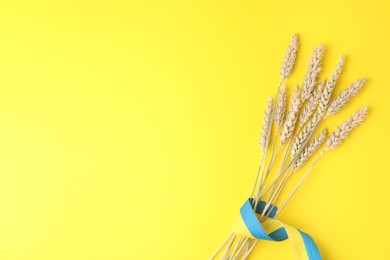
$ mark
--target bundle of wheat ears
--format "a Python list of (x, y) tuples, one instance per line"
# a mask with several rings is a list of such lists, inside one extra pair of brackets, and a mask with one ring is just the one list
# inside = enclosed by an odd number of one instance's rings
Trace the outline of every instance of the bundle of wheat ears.
[[(288, 90), (284, 82), (292, 73), (296, 59), (299, 46), (298, 35), (294, 35), (287, 49), (280, 71), (280, 81), (275, 98), (270, 97), (266, 106), (260, 141), (262, 154), (251, 197), (252, 208), (257, 210), (257, 205), (261, 202), (265, 204), (261, 213), (256, 215), (261, 224), (269, 215), (272, 211), (275, 219), (280, 214), (316, 164), (326, 153), (342, 144), (352, 131), (364, 121), (367, 116), (368, 108), (364, 107), (359, 109), (329, 135), (327, 129), (320, 127), (326, 119), (340, 111), (364, 86), (366, 79), (358, 79), (347, 88), (338, 94), (332, 93), (335, 87), (343, 68), (345, 60), (344, 56), (341, 57), (333, 73), (328, 80), (318, 80), (319, 74), (322, 69), (321, 64), (325, 49), (322, 45), (315, 47), (309, 60), (309, 64), (301, 86), (296, 86), (292, 91), (290, 102), (288, 102)], [(260, 240), (237, 235), (233, 232), (226, 239), (211, 258), (228, 259), (246, 259)], [(298, 173), (299, 178), (294, 184), (290, 178)], [(289, 193), (282, 195), (289, 183), (291, 187)], [(305, 171), (299, 172), (306, 163)], [(285, 201), (280, 201), (282, 197)]]

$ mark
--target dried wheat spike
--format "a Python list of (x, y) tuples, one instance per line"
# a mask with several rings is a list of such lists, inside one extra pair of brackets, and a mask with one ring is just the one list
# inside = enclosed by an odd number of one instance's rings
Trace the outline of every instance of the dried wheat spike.
[(296, 59), (298, 48), (299, 47), (298, 36), (296, 33), (292, 38), (292, 39), (288, 47), (281, 67), (280, 74), (282, 80), (288, 77), (291, 73), (293, 69)]
[(294, 157), (299, 150), (306, 141), (317, 124), (320, 120), (321, 118), (320, 114), (316, 113), (313, 117), (305, 126), (299, 133), (296, 137), (293, 144), (291, 151), (291, 155), (294, 159)]
[(268, 100), (265, 112), (264, 113), (264, 120), (263, 124), (262, 129), (260, 140), (260, 145), (264, 155), (268, 147), (271, 133), (272, 123), (272, 117), (273, 101), (271, 97)]
[(281, 127), (282, 126), (285, 119), (286, 110), (287, 100), (287, 90), (285, 85), (284, 84), (279, 93), (278, 102), (275, 109), (274, 114), (274, 119), (277, 126), (277, 127)]
[(294, 131), (297, 120), (298, 115), (302, 102), (301, 102), (299, 85), (294, 90), (291, 103), (289, 107), (289, 110), (285, 121), (283, 127), (281, 134), (280, 140), (280, 144), (283, 145), (292, 135)]
[(302, 89), (302, 101), (304, 102), (309, 99), (314, 88), (317, 84), (317, 77), (319, 73), (322, 69), (321, 64), (321, 62), (325, 49), (321, 44), (320, 46), (314, 49), (312, 55), (309, 60), (309, 64), (308, 69), (303, 82)]
[(306, 163), (310, 158), (322, 145), (326, 139), (327, 137), (327, 129), (325, 128), (321, 133), (320, 135), (319, 135), (310, 142), (305, 148), (299, 158), (295, 163), (294, 167), (294, 171), (298, 170), (300, 168), (304, 165), (306, 164)]
[(327, 141), (325, 150), (334, 149), (340, 145), (344, 139), (346, 139), (349, 135), (352, 130), (358, 126), (364, 121), (367, 116), (368, 112), (368, 107), (363, 107), (346, 120), (345, 122), (334, 131)]
[(326, 111), (332, 93), (338, 79), (342, 70), (344, 64), (345, 58), (344, 56), (341, 56), (340, 60), (332, 76), (325, 86), (319, 105), (318, 112), (322, 114)]
[(304, 125), (309, 119), (313, 114), (319, 103), (321, 99), (322, 94), (325, 84), (326, 84), (325, 81), (322, 81), (314, 90), (309, 100), (309, 101), (304, 108), (301, 114), (300, 115), (300, 125)]
[(336, 113), (343, 107), (347, 104), (349, 100), (356, 96), (363, 87), (366, 81), (366, 79), (358, 79), (348, 88), (343, 91), (330, 103), (326, 116), (334, 115)]

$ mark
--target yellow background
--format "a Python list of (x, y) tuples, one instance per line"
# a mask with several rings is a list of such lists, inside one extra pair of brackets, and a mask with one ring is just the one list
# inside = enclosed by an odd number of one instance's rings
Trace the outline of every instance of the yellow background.
[[(0, 1), (0, 260), (28, 259), (207, 259), (230, 232), (230, 228), (239, 208), (251, 191), (260, 154), (258, 143), (263, 109), (268, 96), (276, 92), (280, 64), (291, 36), (299, 32), (301, 45), (297, 67), (288, 85), (299, 84), (302, 80), (312, 48), (323, 42), (327, 46), (323, 79), (331, 73), (342, 53), (347, 55), (346, 67), (336, 91), (340, 91), (358, 77), (369, 77), (369, 82), (361, 94), (327, 124), (332, 129), (357, 108), (366, 104), (371, 107), (370, 117), (343, 146), (324, 157), (280, 219), (311, 234), (318, 244), (325, 259), (390, 259), (388, 247), (390, 183), (389, 170), (389, 118), (390, 4), (386, 1), (259, 1)], [(257, 248), (251, 259), (291, 259), (291, 253), (287, 242), (275, 243), (266, 242)]]

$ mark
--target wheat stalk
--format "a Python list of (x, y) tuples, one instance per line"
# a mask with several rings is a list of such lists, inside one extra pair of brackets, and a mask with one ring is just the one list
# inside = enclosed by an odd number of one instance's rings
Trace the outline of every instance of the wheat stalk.
[[(279, 85), (277, 92), (277, 97), (284, 79), (288, 77), (291, 73), (295, 64), (298, 48), (299, 47), (298, 36), (296, 33), (292, 38), (292, 39), (286, 51), (284, 59), (282, 63), (281, 69), (280, 73), (281, 77)], [(260, 141), (260, 144), (262, 148), (262, 158), (259, 165), (257, 174), (251, 197), (253, 197), (254, 192), (256, 188), (259, 177), (261, 174), (260, 185), (263, 178), (264, 168), (264, 164), (266, 160), (266, 151), (268, 147), (271, 134), (272, 124), (272, 120), (270, 123), (269, 129), (263, 129), (268, 124), (264, 123)], [(279, 96), (280, 97), (278, 105), (277, 112), (275, 116), (275, 122), (278, 128), (277, 133), (284, 120), (285, 114), (285, 110), (287, 97), (286, 90), (283, 91), (284, 86), (282, 89), (282, 92)], [(274, 151), (276, 140), (275, 136), (272, 154), (271, 163), (274, 158)], [(254, 206), (256, 208), (258, 200), (256, 200)], [(268, 120), (268, 114), (264, 117)], [(271, 110), (269, 107), (267, 107), (267, 110)], [(261, 188), (259, 185), (259, 192)], [(272, 110), (274, 108), (272, 105)], [(267, 130), (269, 130), (267, 135)]]
[(272, 129), (273, 107), (273, 98), (269, 97), (264, 114), (262, 130), (260, 136), (260, 140), (259, 142), (262, 149), (262, 157), (260, 161), (260, 164), (258, 168), (254, 185), (251, 196), (252, 198), (256, 189), (259, 178), (260, 176), (260, 181), (262, 180), (264, 171), (264, 163), (266, 160), (267, 150), (269, 145), (271, 134)]
[(282, 80), (288, 77), (291, 73), (293, 69), (296, 59), (298, 48), (299, 47), (298, 36), (296, 33), (292, 38), (292, 39), (287, 49), (280, 71), (280, 75)]
[[(267, 180), (270, 170), (271, 170), (274, 163), (275, 155), (275, 148), (276, 142), (279, 132), (280, 129), (285, 121), (286, 108), (287, 102), (287, 92), (286, 87), (284, 84), (282, 88), (278, 94), (278, 102), (274, 111), (274, 120), (277, 128), (276, 129), (276, 134), (273, 140), (272, 150), (270, 162), (269, 163), (267, 172), (264, 181), (262, 178), (262, 183), (260, 183), (259, 189), (257, 194), (260, 194), (265, 181)], [(280, 150), (279, 148), (277, 152), (276, 151), (276, 156), (277, 156)], [(257, 200), (255, 204), (256, 206), (257, 204)]]
[(309, 60), (309, 64), (308, 69), (303, 82), (302, 89), (302, 100), (303, 102), (310, 98), (312, 92), (314, 88), (317, 84), (317, 77), (319, 73), (322, 69), (321, 66), (321, 62), (325, 49), (322, 44), (320, 46), (314, 49), (312, 55)]
[(349, 100), (356, 96), (363, 87), (367, 80), (365, 79), (359, 79), (352, 83), (350, 87), (341, 92), (330, 104), (326, 114), (326, 117), (336, 114), (339, 110), (347, 104)]
[[(306, 164), (306, 163), (311, 157), (322, 145), (326, 139), (327, 137), (327, 131), (326, 127), (323, 131), (306, 146), (299, 157), (295, 162), (293, 166), (293, 168), (290, 174), (286, 174), (278, 188), (275, 188), (276, 192), (275, 191), (271, 197), (271, 201), (276, 195), (275, 203), (272, 202), (274, 201), (269, 202), (275, 204), (278, 202), (278, 201), (282, 192), (282, 191), (292, 175), (299, 169)], [(268, 211), (271, 212), (274, 206), (272, 206), (272, 208)]]

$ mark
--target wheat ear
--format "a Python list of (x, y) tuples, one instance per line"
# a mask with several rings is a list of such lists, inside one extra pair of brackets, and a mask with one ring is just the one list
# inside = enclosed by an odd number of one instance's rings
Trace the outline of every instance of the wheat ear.
[(300, 90), (298, 86), (294, 89), (294, 90), (291, 102), (287, 116), (283, 126), (282, 133), (281, 131), (280, 144), (282, 145), (291, 137), (294, 131), (296, 124), (298, 115), (302, 102), (300, 96)]
[(368, 111), (368, 107), (363, 107), (357, 111), (350, 117), (340, 126), (334, 131), (327, 141), (325, 149), (326, 150), (334, 149), (340, 145), (344, 139), (348, 137), (351, 131), (361, 124), (365, 119), (367, 117)]
[(309, 64), (306, 75), (305, 76), (302, 87), (302, 100), (303, 102), (309, 99), (314, 88), (317, 84), (317, 77), (319, 73), (322, 69), (321, 66), (321, 62), (325, 49), (322, 44), (320, 46), (314, 49), (312, 55), (309, 60)]
[(320, 122), (321, 118), (321, 116), (319, 113), (315, 113), (311, 120), (307, 123), (303, 129), (297, 134), (294, 140), (294, 142), (291, 149), (291, 155), (293, 159), (302, 146), (306, 141), (309, 136), (313, 131), (316, 125)]
[(288, 77), (291, 73), (293, 69), (296, 59), (298, 48), (299, 47), (298, 36), (296, 33), (295, 35), (293, 35), (292, 39), (286, 51), (280, 72), (281, 80), (282, 80)]
[(271, 97), (268, 100), (264, 114), (264, 120), (262, 128), (262, 130), (260, 138), (260, 145), (262, 149), (263, 154), (265, 154), (269, 144), (272, 126), (272, 117), (273, 101)]
[(304, 125), (310, 118), (313, 114), (319, 103), (321, 99), (323, 90), (326, 84), (325, 80), (324, 82), (323, 80), (314, 90), (309, 100), (303, 109), (302, 113), (300, 115), (300, 126)]
[(319, 103), (318, 112), (322, 115), (326, 110), (328, 106), (330, 98), (334, 88), (343, 68), (344, 63), (345, 61), (345, 57), (341, 56), (340, 60), (332, 76), (324, 88), (321, 100)]
[(326, 139), (327, 137), (327, 129), (325, 128), (321, 133), (320, 135), (319, 135), (315, 138), (305, 147), (298, 160), (295, 162), (293, 170), (294, 172), (296, 171), (304, 165), (310, 158), (322, 145)]
[(359, 91), (363, 88), (365, 83), (366, 83), (366, 79), (359, 79), (352, 83), (350, 87), (341, 92), (330, 104), (326, 114), (326, 117), (333, 115), (338, 112), (341, 108), (345, 106), (348, 102), (350, 100), (359, 93)]
[(279, 93), (278, 100), (274, 113), (274, 120), (277, 127), (279, 128), (283, 125), (285, 118), (286, 112), (287, 98), (287, 94), (286, 85), (283, 85)]

